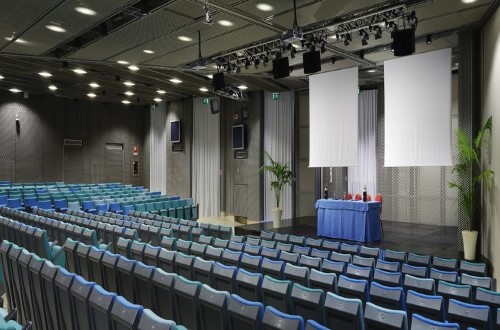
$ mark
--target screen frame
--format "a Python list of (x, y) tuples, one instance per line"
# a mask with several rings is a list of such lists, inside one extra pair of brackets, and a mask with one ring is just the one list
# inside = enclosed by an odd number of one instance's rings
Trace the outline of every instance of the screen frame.
[[(180, 143), (181, 141), (181, 121), (179, 120), (172, 120), (170, 123), (170, 135), (171, 143)], [(178, 126), (178, 139), (176, 140), (171, 139), (174, 137), (172, 135), (174, 124), (177, 124)]]
[[(245, 148), (245, 125), (241, 124), (237, 125), (233, 125), (232, 128), (232, 149), (235, 150), (244, 150)], [(234, 133), (236, 128), (240, 128), (241, 130), (241, 147), (236, 147), (235, 149), (235, 135)]]

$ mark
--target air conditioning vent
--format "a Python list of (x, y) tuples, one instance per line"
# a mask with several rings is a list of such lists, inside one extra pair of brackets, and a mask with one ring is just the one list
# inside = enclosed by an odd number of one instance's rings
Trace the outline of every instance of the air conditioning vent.
[(67, 146), (82, 146), (83, 144), (83, 140), (68, 139), (64, 139), (64, 145)]

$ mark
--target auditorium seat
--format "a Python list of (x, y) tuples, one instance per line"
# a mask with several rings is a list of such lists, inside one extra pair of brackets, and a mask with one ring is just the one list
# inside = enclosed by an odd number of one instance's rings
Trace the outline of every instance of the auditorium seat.
[(352, 256), (351, 254), (339, 253), (332, 251), (331, 254), (330, 260), (335, 261), (341, 261), (347, 264), (350, 264), (352, 261)]
[(199, 304), (200, 317), (201, 329), (206, 330), (212, 329), (217, 330), (223, 330), (228, 329), (228, 325), (227, 306), (230, 299), (230, 293), (223, 291), (218, 291), (205, 284), (203, 284), (200, 291), (198, 300)]
[(273, 240), (278, 242), (279, 243), (288, 243), (290, 235), (289, 234), (285, 234), (275, 233), (274, 236)]
[(137, 328), (139, 321), (143, 311), (143, 307), (139, 305), (132, 304), (124, 298), (120, 296), (117, 296), (113, 304), (111, 312), (111, 329), (116, 330), (132, 330)]
[(300, 246), (304, 246), (306, 238), (303, 236), (298, 236), (290, 235), (289, 238), (289, 243)]
[(95, 330), (102, 329), (111, 329), (111, 309), (117, 297), (117, 294), (104, 290), (100, 285), (95, 285), (90, 295), (89, 300), (89, 314), (90, 316), (89, 321), (91, 326), (89, 329)]
[(343, 243), (341, 244), (340, 245), (340, 252), (343, 253), (347, 253), (352, 255), (356, 255), (358, 254), (359, 246), (355, 244), (351, 244)]
[(290, 297), (291, 305), (291, 314), (302, 316), (304, 320), (312, 319), (320, 323), (324, 323), (324, 307), (325, 294), (322, 289), (314, 289), (303, 286), (297, 283), (294, 283), (292, 289)]
[(265, 306), (272, 306), (277, 309), (285, 313), (290, 312), (290, 296), (292, 288), (292, 282), (289, 280), (279, 280), (269, 276), (265, 275), (263, 279), (262, 286), (262, 301)]
[(282, 261), (283, 261), (288, 264), (297, 265), (299, 264), (300, 256), (298, 253), (294, 253), (288, 252), (282, 250), (280, 253), (280, 255), (279, 259)]
[(154, 330), (159, 329), (170, 330), (174, 330), (179, 329), (174, 321), (164, 319), (158, 316), (152, 311), (149, 309), (144, 309), (140, 318), (137, 328), (139, 330)]
[[(262, 246), (264, 248), (268, 248), (275, 249), (277, 244), (277, 242), (275, 241), (266, 240), (262, 239), (260, 242), (260, 246)], [(247, 243), (252, 244), (252, 242), (248, 242), (248, 238), (247, 240)]]
[(156, 269), (153, 276), (151, 283), (151, 291), (153, 303), (153, 311), (159, 316), (165, 319), (168, 319), (176, 321), (175, 307), (174, 292), (174, 285), (177, 280), (178, 282), (178, 275), (171, 273), (167, 273), (160, 269)]
[(205, 244), (197, 243), (193, 241), (191, 244), (190, 251), (189, 253), (192, 255), (197, 256), (203, 259), (205, 258), (206, 248), (207, 250), (207, 245)]
[(86, 281), (83, 277), (77, 275), (74, 280), (72, 285), (70, 289), (71, 305), (73, 306), (74, 310), (73, 318), (74, 322), (74, 328), (79, 329), (89, 329), (90, 327), (89, 299), (94, 287), (97, 284), (94, 282), (90, 282)]
[(61, 268), (57, 270), (57, 274), (54, 280), (54, 287), (57, 304), (56, 303), (57, 314), (59, 317), (58, 322), (60, 329), (69, 329), (73, 328), (72, 318), (73, 312), (73, 307), (70, 302), (71, 302), (71, 296), (70, 287), (71, 287), (76, 275), (67, 271), (65, 268)]
[(264, 276), (267, 275), (277, 279), (283, 279), (283, 273), (285, 265), (285, 262), (282, 261), (272, 260), (264, 257), (261, 266), (261, 272)]
[(441, 322), (445, 322), (445, 306), (444, 302), (445, 300), (442, 296), (428, 295), (417, 292), (413, 290), (408, 290), (406, 296), (406, 310), (408, 315), (410, 326), (412, 321), (412, 314), (416, 313), (429, 319)]
[(178, 253), (174, 251), (170, 251), (162, 248), (159, 254), (158, 258), (159, 268), (160, 268), (169, 273), (174, 273), (175, 271), (175, 259), (177, 254)]
[(264, 311), (264, 307), (262, 303), (249, 301), (242, 298), (235, 294), (232, 294), (228, 304), (229, 329), (246, 330), (260, 330), (262, 327), (262, 322)]
[(292, 251), (293, 253), (297, 253), (301, 255), (304, 255), (309, 256), (310, 252), (311, 252), (311, 248), (297, 245), (293, 245)]
[(218, 235), (221, 239), (229, 240), (232, 234), (232, 227), (224, 226), (220, 226), (219, 230)]
[(325, 326), (331, 329), (339, 329), (364, 330), (364, 322), (362, 301), (358, 299), (347, 298), (330, 292), (326, 294), (325, 303)]
[(229, 242), (228, 240), (224, 240), (219, 238), (215, 238), (213, 245), (214, 247), (226, 249), (228, 246)]
[(453, 299), (462, 301), (468, 303), (472, 303), (472, 287), (469, 285), (458, 285), (443, 281), (438, 282), (437, 294), (445, 298), (445, 311), (447, 310), (448, 304), (449, 299)]
[(424, 278), (428, 277), (428, 268), (426, 267), (410, 265), (405, 263), (406, 264), (402, 264), (402, 266), (401, 271), (403, 275), (407, 275), (406, 274), (418, 277)]
[(177, 241), (176, 239), (172, 237), (168, 237), (164, 236), (162, 239), (161, 243), (161, 247), (171, 251), (176, 251), (177, 249), (177, 245), (176, 247)]
[(117, 253), (125, 257), (130, 259), (132, 258), (130, 248), (131, 250), (132, 240), (125, 239), (120, 237), (118, 240), (116, 247), (116, 253)]
[(375, 258), (367, 257), (363, 257), (355, 255), (354, 257), (353, 255), (352, 263), (353, 265), (365, 267), (369, 267), (373, 268), (375, 264)]
[(324, 240), (322, 243), (322, 249), (325, 250), (333, 252), (337, 252), (339, 251), (340, 243), (338, 242), (336, 242)]
[(311, 269), (315, 269), (321, 271), (322, 267), (322, 260), (321, 258), (313, 257), (309, 257), (305, 255), (301, 255), (300, 258), (299, 262), (299, 266), (302, 266), (307, 267)]
[(312, 257), (317, 257), (323, 259), (330, 259), (331, 255), (331, 252), (326, 250), (320, 250), (312, 247), (310, 255)]
[(411, 330), (426, 330), (430, 329), (435, 330), (460, 330), (460, 326), (456, 323), (440, 322), (427, 318), (418, 314), (413, 314), (412, 316), (408, 315), (411, 326)]
[(455, 322), (459, 324), (462, 329), (466, 329), (468, 327), (480, 330), (485, 329), (483, 330), (491, 329), (491, 323), (490, 308), (485, 305), (478, 305), (466, 303), (453, 299), (449, 299), (447, 314), (447, 320), (451, 322)]
[(369, 299), (369, 290), (368, 281), (364, 279), (356, 279), (345, 276), (340, 274), (338, 281), (338, 285), (337, 283), (339, 295), (349, 298), (356, 298), (361, 300), (365, 304)]
[(221, 261), (222, 256), (224, 249), (220, 248), (216, 248), (209, 245), (207, 248), (205, 253), (206, 257), (207, 260), (220, 261)]
[(436, 269), (446, 271), (457, 271), (458, 263), (457, 259), (448, 259), (434, 256), (432, 259), (432, 263), (431, 266)]
[(248, 254), (256, 256), (260, 256), (262, 249), (262, 247), (257, 245), (253, 245), (246, 243), (244, 247), (243, 252), (244, 252)]
[(293, 245), (291, 244), (281, 242), (277, 242), (276, 245), (276, 249), (277, 249), (283, 252), (287, 252), (291, 253), (293, 248)]
[(187, 279), (191, 279), (194, 277), (193, 274), (193, 265), (195, 260), (195, 256), (189, 255), (187, 255), (181, 252), (178, 252), (175, 259), (175, 273)]
[(115, 272), (117, 287), (117, 291), (115, 291), (118, 295), (122, 296), (129, 301), (132, 302), (134, 301), (134, 293), (132, 283), (132, 274), (134, 270), (137, 263), (133, 260), (127, 259), (119, 255), (116, 265), (116, 274)]
[(159, 255), (161, 251), (161, 247), (157, 246), (153, 246), (149, 244), (146, 244), (146, 246), (144, 250), (144, 254), (143, 258), (145, 264), (150, 266), (159, 267)]
[(277, 310), (271, 306), (267, 306), (265, 309), (264, 315), (262, 323), (264, 329), (273, 330), (285, 329), (296, 330), (304, 330), (304, 321), (302, 317), (297, 315), (292, 315), (281, 312)]
[(199, 321), (198, 304), (198, 299), (202, 284), (202, 283), (195, 281), (191, 281), (181, 276), (179, 276), (174, 283), (174, 296), (175, 306), (176, 322), (184, 326), (189, 329), (199, 329), (200, 319)]
[(339, 261), (334, 261), (323, 259), (322, 266), (322, 271), (328, 273), (334, 273), (338, 276), (341, 275), (345, 275), (345, 272), (347, 265), (345, 262)]
[(89, 279), (97, 283), (98, 285), (103, 286), (103, 278), (102, 259), (104, 255), (104, 251), (92, 246), (89, 251), (88, 255), (89, 271)]
[(441, 280), (446, 281), (452, 283), (457, 283), (458, 279), (458, 273), (455, 271), (447, 271), (435, 269), (436, 268), (431, 268), (429, 275), (429, 278), (433, 279), (437, 282)]
[(496, 290), (496, 286), (494, 281), (495, 280), (489, 277), (477, 276), (470, 275), (466, 273), (462, 273), (460, 280), (460, 284), (463, 284), (472, 286), (474, 292), (475, 292), (477, 288), (484, 288), (488, 290)]
[(262, 247), (261, 254), (261, 256), (266, 258), (274, 260), (278, 260), (280, 256), (281, 252), (279, 249), (264, 247)]
[(261, 239), (259, 238), (252, 237), (248, 237), (247, 236), (245, 244), (246, 243), (247, 244), (259, 246), (261, 243)]
[(228, 249), (234, 251), (239, 252), (243, 252), (245, 245), (244, 243), (240, 243), (236, 242), (230, 240), (228, 245)]
[(406, 274), (403, 281), (403, 287), (405, 292), (410, 289), (418, 292), (430, 295), (436, 295), (435, 282), (433, 279), (427, 278), (421, 278)]
[(305, 328), (305, 330), (328, 330), (330, 329), (326, 327), (313, 320), (307, 320)]
[(387, 261), (379, 259), (377, 259), (375, 264), (375, 268), (378, 269), (391, 272), (399, 272), (400, 270), (400, 263), (398, 262)]
[(290, 280), (295, 283), (298, 283), (304, 286), (308, 287), (309, 285), (309, 275), (310, 271), (309, 268), (305, 267), (295, 266), (289, 263), (286, 263), (284, 268), (283, 275), (284, 279), (286, 279)]
[(494, 323), (497, 321), (498, 315), (497, 311), (500, 307), (500, 293), (495, 291), (489, 290), (482, 288), (477, 288), (477, 290), (474, 299), (474, 303), (480, 305), (486, 305), (490, 307), (491, 315), (492, 322)]
[(261, 266), (263, 258), (260, 256), (251, 255), (247, 253), (243, 253), (240, 262), (240, 267), (250, 272), (259, 273), (261, 272)]
[(376, 282), (372, 282), (370, 288), (370, 302), (371, 302), (381, 307), (398, 310), (405, 310), (405, 294), (402, 287), (392, 287), (383, 285)]
[(106, 250), (102, 257), (102, 272), (103, 286), (105, 290), (112, 292), (117, 292), (117, 287), (115, 275), (116, 273), (116, 267), (118, 260), (120, 256), (116, 254), (113, 254)]
[(407, 330), (408, 330), (408, 324), (407, 315), (404, 311), (388, 309), (377, 305), (370, 302), (367, 302), (364, 315), (365, 327), (366, 330), (375, 329)]
[(246, 239), (246, 237), (241, 235), (242, 236), (234, 235), (234, 234), (230, 237), (230, 241), (241, 243), (245, 243)]
[(334, 273), (326, 273), (319, 271), (315, 269), (311, 269), (309, 277), (309, 287), (312, 288), (321, 289), (325, 292), (331, 292), (338, 293), (337, 282), (337, 275)]
[(76, 260), (77, 268), (78, 272), (74, 272), (80, 275), (84, 278), (90, 278), (90, 269), (89, 254), (91, 250), (92, 247), (93, 246), (81, 243), (77, 246), (76, 253)]
[(380, 258), (380, 250), (379, 248), (375, 248), (363, 246), (360, 246), (359, 252), (359, 256), (366, 258), (372, 258), (376, 259)]
[(400, 251), (396, 251), (388, 249), (385, 250), (384, 259), (385, 261), (389, 261), (398, 262), (401, 264), (406, 263), (407, 259), (407, 255), (406, 252)]
[(373, 270), (371, 267), (367, 267), (357, 266), (352, 264), (348, 264), (347, 267), (346, 271), (346, 275), (352, 278), (363, 279), (368, 281), (369, 282), (372, 280), (373, 276)]
[(472, 275), (474, 276), (483, 277), (487, 276), (487, 267), (485, 263), (476, 263), (463, 260), (460, 261), (459, 272), (460, 276), (465, 273), (466, 274)]
[(150, 309), (154, 308), (153, 304), (153, 300), (150, 288), (150, 284), (157, 268), (153, 266), (148, 266), (140, 262), (137, 262), (132, 272), (131, 277), (133, 296), (133, 302), (142, 306), (145, 308)]
[(213, 279), (213, 270), (215, 262), (213, 261), (208, 261), (204, 260), (199, 257), (196, 257), (193, 266), (193, 279), (202, 283), (210, 286), (214, 286)]
[(243, 269), (239, 269), (236, 274), (235, 287), (235, 293), (241, 297), (248, 300), (253, 301), (261, 301), (262, 295), (261, 289), (263, 278), (262, 274), (258, 273), (252, 273), (247, 271)]
[(307, 246), (311, 248), (312, 249), (314, 248), (319, 250), (322, 249), (323, 245), (323, 240), (321, 239), (317, 239), (306, 237), (305, 242), (305, 246)]
[(227, 291), (231, 293), (235, 292), (235, 280), (238, 269), (234, 266), (227, 266), (220, 263), (216, 262), (214, 266), (213, 273), (213, 280), (214, 278), (213, 284), (214, 284), (213, 288), (220, 291)]

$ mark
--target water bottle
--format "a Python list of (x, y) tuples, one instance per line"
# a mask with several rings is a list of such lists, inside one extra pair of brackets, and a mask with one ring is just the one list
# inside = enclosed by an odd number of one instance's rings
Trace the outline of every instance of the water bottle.
[(324, 199), (328, 199), (328, 187), (326, 186), (325, 185), (323, 197)]
[(367, 200), (367, 195), (366, 184), (364, 187), (362, 198), (363, 202), (366, 202)]

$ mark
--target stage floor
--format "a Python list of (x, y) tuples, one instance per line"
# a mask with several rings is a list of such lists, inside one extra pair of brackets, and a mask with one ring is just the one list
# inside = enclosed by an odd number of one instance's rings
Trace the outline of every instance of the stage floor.
[[(459, 257), (457, 242), (457, 227), (446, 227), (416, 224), (390, 221), (382, 221), (384, 236), (380, 242), (366, 243), (360, 243), (335, 239), (330, 240), (335, 241), (346, 242), (351, 244), (355, 243), (372, 247), (378, 247), (382, 249), (390, 249), (442, 257), (447, 258), (455, 258)], [(255, 224), (234, 227), (236, 235), (253, 235), (258, 236), (262, 230), (270, 231), (314, 238), (318, 238), (317, 233), (317, 222), (316, 217), (300, 217), (300, 218), (288, 220), (282, 220), (282, 227), (277, 229), (272, 228), (272, 222), (263, 222)], [(320, 238), (329, 239), (324, 237)]]

